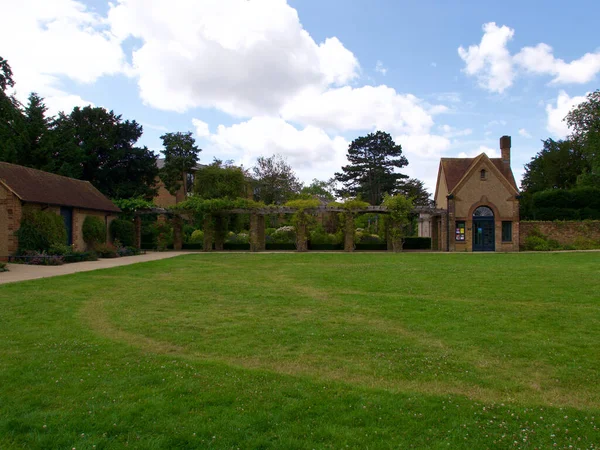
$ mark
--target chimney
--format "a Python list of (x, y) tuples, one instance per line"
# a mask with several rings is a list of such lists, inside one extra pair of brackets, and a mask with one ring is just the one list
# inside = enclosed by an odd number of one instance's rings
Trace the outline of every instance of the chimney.
[(511, 136), (502, 136), (500, 139), (501, 158), (503, 163), (504, 163), (505, 167), (510, 168), (511, 150)]

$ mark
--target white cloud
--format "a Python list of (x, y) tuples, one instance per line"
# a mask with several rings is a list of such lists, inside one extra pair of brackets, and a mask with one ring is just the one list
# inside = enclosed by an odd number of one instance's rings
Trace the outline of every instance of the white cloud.
[(524, 137), (527, 138), (531, 138), (532, 136), (528, 133), (526, 129), (522, 128), (518, 130), (519, 135)]
[(65, 92), (61, 80), (64, 77), (80, 83), (92, 83), (102, 76), (120, 73), (126, 70), (125, 56), (121, 48), (119, 40), (107, 30), (105, 20), (89, 10), (82, 4), (73, 0), (23, 0), (12, 3), (0, 26), (0, 42), (2, 42), (2, 56), (8, 60), (14, 74), (18, 99), (24, 101), (32, 90), (44, 97), (51, 111), (66, 110), (89, 103), (78, 96)]
[(507, 122), (504, 120), (496, 120), (496, 119), (488, 122), (485, 126), (485, 128), (490, 128), (500, 126), (506, 126)]
[(192, 119), (192, 123), (196, 130), (196, 135), (201, 138), (204, 137), (210, 136), (210, 134), (209, 125), (205, 122), (199, 119)]
[(325, 179), (331, 177), (335, 171), (339, 171), (342, 165), (347, 164), (346, 151), (350, 143), (340, 136), (331, 137), (321, 129), (313, 126), (307, 126), (301, 129), (297, 128), (280, 118), (266, 117), (255, 117), (247, 121), (229, 126), (219, 125), (216, 132), (207, 136), (211, 146), (207, 151), (233, 159), (247, 167), (253, 166), (257, 157), (275, 154), (280, 154), (287, 158), (290, 165), (295, 169), (302, 180), (308, 182), (314, 177)]
[(442, 132), (444, 137), (449, 138), (468, 136), (472, 134), (473, 130), (469, 128), (465, 129), (457, 129), (446, 124), (439, 127), (439, 128)]
[(296, 11), (283, 0), (206, 0), (202, 1), (186, 0), (165, 3), (161, 0), (120, 0), (110, 8), (109, 19), (113, 32), (122, 39), (132, 36), (142, 41), (141, 47), (133, 53), (133, 64), (142, 99), (148, 104), (156, 108), (183, 112), (194, 107), (217, 108), (233, 116), (248, 117), (255, 115), (273, 114), (292, 97), (308, 87), (323, 87), (348, 83), (358, 76), (359, 66), (357, 59), (337, 38), (330, 38), (319, 44), (303, 29)]
[(502, 93), (507, 88), (511, 86), (513, 82), (514, 75), (511, 56), (506, 46), (509, 40), (511, 40), (514, 34), (514, 30), (506, 26), (498, 27), (493, 21), (483, 26), (484, 34), (479, 45), (472, 45), (465, 49), (461, 46), (458, 50), (459, 55), (466, 65), (464, 70), (468, 75), (477, 76), (480, 86), (492, 92)]
[(474, 151), (468, 153), (464, 152), (459, 153), (458, 158), (472, 158), (484, 153), (490, 158), (499, 158), (500, 154), (498, 150), (489, 147), (484, 145), (480, 145), (478, 149)]
[(380, 61), (378, 60), (375, 68), (376, 72), (380, 73), (385, 76), (387, 74), (388, 70), (383, 64), (382, 61)]
[(569, 63), (554, 57), (552, 47), (546, 44), (542, 43), (534, 47), (524, 47), (515, 57), (515, 62), (528, 72), (536, 74), (554, 75), (552, 83), (559, 84), (577, 83), (582, 84), (592, 81), (598, 72), (600, 72), (600, 52), (596, 53), (587, 53), (582, 57)]
[(437, 63), (435, 62), (431, 62), (431, 67), (437, 68), (435, 67), (437, 67)]
[(394, 89), (383, 85), (375, 87), (369, 86), (354, 88), (347, 86), (328, 90), (324, 92), (316, 91), (306, 91), (292, 100), (282, 108), (281, 114), (284, 119), (291, 121), (335, 131), (372, 131), (379, 129), (387, 131), (393, 134), (428, 134), (434, 123), (432, 115), (446, 109), (428, 105), (416, 97), (410, 94), (399, 94)]
[(458, 50), (459, 55), (465, 63), (464, 72), (471, 76), (476, 76), (480, 86), (492, 92), (501, 93), (512, 85), (516, 74), (515, 65), (526, 73), (553, 76), (551, 83), (556, 84), (583, 84), (592, 81), (600, 71), (600, 52), (587, 53), (580, 58), (568, 63), (561, 59), (554, 56), (552, 47), (544, 43), (540, 43), (534, 47), (524, 47), (516, 55), (511, 55), (507, 47), (508, 42), (514, 37), (514, 30), (506, 26), (498, 27), (493, 21), (483, 26), (484, 33), (479, 45), (471, 45), (467, 50), (461, 46)]
[(564, 138), (570, 134), (570, 130), (563, 118), (577, 105), (586, 100), (586, 96), (579, 96), (571, 97), (564, 91), (560, 91), (556, 101), (556, 106), (549, 104), (546, 105), (547, 121), (547, 130), (555, 136), (559, 138)]

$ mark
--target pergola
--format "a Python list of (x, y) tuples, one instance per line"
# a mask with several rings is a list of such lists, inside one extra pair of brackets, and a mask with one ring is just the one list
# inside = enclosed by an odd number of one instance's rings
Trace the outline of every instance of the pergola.
[[(248, 214), (250, 218), (250, 252), (257, 252), (266, 251), (265, 219), (267, 215), (292, 214), (298, 213), (299, 209), (283, 206), (270, 207), (251, 209), (244, 208), (223, 210), (209, 214), (205, 214), (203, 227), (204, 231), (204, 240), (203, 251), (207, 252), (212, 251), (213, 241), (215, 245), (215, 250), (223, 250), (224, 237), (215, 232), (226, 215), (237, 214)], [(391, 212), (384, 206), (369, 206), (364, 208), (350, 209), (334, 206), (321, 206), (313, 208), (308, 208), (301, 211), (307, 215), (323, 215), (329, 213), (344, 213), (345, 217), (344, 232), (344, 251), (349, 252), (354, 251), (354, 220), (356, 215), (367, 213), (389, 214)], [(190, 213), (160, 208), (151, 208), (136, 211), (134, 216), (135, 232), (135, 244), (137, 248), (141, 248), (141, 216), (151, 214), (170, 218), (173, 224), (174, 236), (174, 250), (181, 250), (183, 242), (182, 235), (182, 229), (183, 219), (189, 217)], [(297, 241), (296, 246), (296, 251), (301, 252), (307, 251), (307, 237), (306, 223), (299, 221), (296, 226)], [(417, 206), (411, 211), (415, 214), (441, 215), (443, 210), (427, 207)], [(396, 249), (397, 243), (392, 242), (392, 248)], [(394, 227), (396, 223), (391, 223), (387, 226)]]

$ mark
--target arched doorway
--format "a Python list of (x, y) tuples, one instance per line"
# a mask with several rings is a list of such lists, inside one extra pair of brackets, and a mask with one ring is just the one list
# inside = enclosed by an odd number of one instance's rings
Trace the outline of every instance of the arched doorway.
[(473, 213), (473, 223), (472, 227), (473, 231), (472, 250), (475, 251), (495, 251), (495, 227), (494, 214), (491, 208), (484, 206), (479, 206)]

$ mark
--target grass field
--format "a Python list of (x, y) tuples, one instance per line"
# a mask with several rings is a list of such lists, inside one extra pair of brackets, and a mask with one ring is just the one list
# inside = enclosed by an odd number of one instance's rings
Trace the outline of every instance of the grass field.
[(600, 448), (600, 253), (569, 253), (561, 254), (201, 254), (0, 287), (0, 449), (215, 448), (466, 448)]

